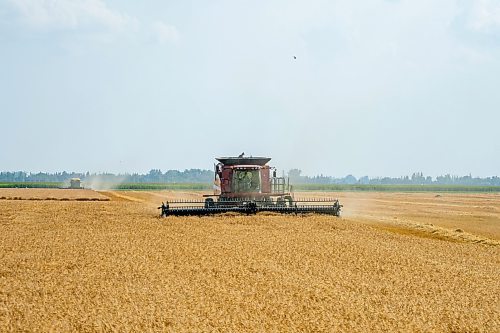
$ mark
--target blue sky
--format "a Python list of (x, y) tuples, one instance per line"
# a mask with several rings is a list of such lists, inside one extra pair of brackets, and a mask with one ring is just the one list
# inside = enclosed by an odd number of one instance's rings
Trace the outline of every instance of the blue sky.
[(305, 174), (398, 176), (420, 171), (433, 176), (446, 173), (485, 176), (500, 175), (500, 0), (384, 1), (209, 1), (3, 0), (0, 4), (0, 93), (1, 131), (0, 170), (146, 172), (152, 168), (162, 169), (211, 168), (215, 156), (240, 154), (265, 155), (273, 158), (273, 164), (283, 169), (300, 168)]

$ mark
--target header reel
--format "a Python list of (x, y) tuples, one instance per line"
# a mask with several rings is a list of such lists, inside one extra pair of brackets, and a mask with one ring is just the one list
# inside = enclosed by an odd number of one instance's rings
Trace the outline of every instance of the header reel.
[(300, 214), (315, 213), (339, 216), (342, 206), (337, 199), (294, 199), (292, 195), (292, 187), (286, 177), (277, 177), (275, 168), (266, 164), (272, 159), (265, 157), (244, 157), (244, 153), (237, 157), (220, 157), (216, 159), (219, 163), (214, 166), (214, 195), (204, 195), (205, 201), (191, 200), (165, 202), (159, 207), (162, 217), (171, 216), (202, 216), (234, 212), (248, 215), (263, 212), (272, 212), (284, 214)]

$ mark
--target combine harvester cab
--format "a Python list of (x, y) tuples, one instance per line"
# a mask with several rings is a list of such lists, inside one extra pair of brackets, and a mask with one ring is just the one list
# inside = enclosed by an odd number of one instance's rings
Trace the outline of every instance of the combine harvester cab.
[(240, 157), (221, 157), (216, 159), (219, 163), (215, 165), (214, 176), (214, 195), (204, 195), (205, 199), (200, 201), (196, 200), (172, 201), (164, 203), (159, 207), (162, 217), (171, 216), (198, 216), (219, 214), (229, 212), (235, 212), (245, 214), (255, 214), (259, 212), (273, 212), (285, 214), (297, 214), (316, 213), (340, 216), (341, 206), (337, 199), (295, 199), (289, 180), (284, 177), (277, 177), (276, 169), (267, 165), (271, 158), (261, 157), (242, 157), (243, 153)]

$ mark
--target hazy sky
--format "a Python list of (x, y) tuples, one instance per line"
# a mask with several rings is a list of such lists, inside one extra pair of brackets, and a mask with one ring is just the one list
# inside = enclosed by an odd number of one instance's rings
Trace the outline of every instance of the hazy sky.
[(305, 174), (398, 176), (420, 171), (427, 175), (450, 174), (485, 176), (500, 174), (500, 0), (340, 1), (233, 1), (0, 0), (0, 170), (146, 172), (152, 169), (212, 168), (215, 156), (246, 154), (270, 156), (280, 169), (301, 168)]

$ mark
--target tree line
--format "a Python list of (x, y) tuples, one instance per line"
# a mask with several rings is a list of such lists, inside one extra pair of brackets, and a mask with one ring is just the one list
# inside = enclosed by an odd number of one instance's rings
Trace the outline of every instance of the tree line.
[(481, 178), (470, 175), (462, 176), (457, 176), (448, 174), (436, 177), (426, 176), (420, 172), (414, 172), (411, 176), (391, 177), (376, 177), (372, 178), (365, 176), (358, 178), (352, 175), (348, 175), (344, 177), (339, 178), (321, 175), (315, 176), (303, 176), (301, 170), (297, 169), (293, 169), (288, 172), (291, 184), (320, 184), (373, 185), (459, 185), (484, 186), (500, 186), (500, 177), (496, 176)]
[(152, 169), (146, 174), (133, 173), (131, 174), (95, 173), (66, 172), (46, 173), (42, 172), (36, 173), (31, 173), (22, 171), (12, 172), (0, 172), (0, 182), (65, 182), (72, 178), (79, 178), (83, 181), (91, 182), (96, 181), (110, 183), (201, 183), (208, 183), (213, 181), (214, 176), (213, 171), (209, 170), (193, 169), (188, 169), (183, 171), (171, 170), (164, 172), (158, 169)]
[[(211, 183), (214, 179), (214, 175), (212, 170), (193, 169), (187, 169), (183, 171), (175, 170), (170, 170), (163, 172), (159, 169), (153, 169), (145, 174), (134, 173), (130, 174), (125, 174), (78, 172), (67, 172), (45, 173), (43, 172), (33, 173), (21, 171), (13, 172), (0, 172), (0, 182), (66, 182), (71, 178), (79, 178), (83, 181), (91, 182), (96, 181), (111, 183)], [(287, 174), (292, 184), (311, 184), (386, 185), (458, 185), (491, 186), (500, 186), (500, 177), (496, 176), (481, 178), (470, 175), (462, 176), (457, 176), (448, 174), (436, 177), (426, 176), (420, 172), (413, 173), (411, 176), (391, 177), (378, 177), (372, 178), (365, 176), (358, 178), (352, 175), (339, 178), (325, 175), (309, 176), (302, 175), (302, 171), (298, 169), (292, 169)]]

